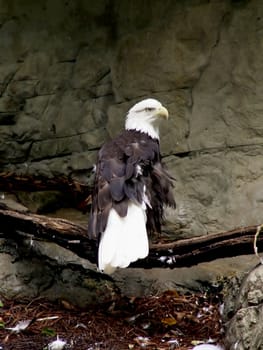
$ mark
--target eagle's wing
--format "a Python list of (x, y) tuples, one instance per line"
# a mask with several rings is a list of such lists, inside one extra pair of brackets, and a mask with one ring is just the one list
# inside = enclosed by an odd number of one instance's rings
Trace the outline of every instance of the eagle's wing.
[(140, 204), (144, 201), (147, 208), (147, 226), (150, 231), (160, 231), (160, 227), (163, 215), (163, 204), (175, 206), (171, 189), (172, 183), (172, 179), (163, 167), (160, 158), (159, 142), (145, 134), (139, 132), (126, 130), (118, 137), (104, 145), (99, 152), (97, 161), (92, 205), (89, 223), (88, 231), (90, 238), (98, 238), (101, 233), (105, 231), (109, 214), (111, 208), (114, 208), (120, 217), (125, 217), (127, 213), (129, 201)]
[(156, 232), (161, 233), (161, 227), (164, 221), (164, 206), (169, 206), (175, 208), (176, 205), (173, 194), (173, 183), (175, 179), (168, 173), (164, 165), (161, 160), (153, 164), (152, 170), (150, 176), (146, 179), (147, 187), (147, 196), (151, 205), (147, 207), (147, 230), (150, 234)]

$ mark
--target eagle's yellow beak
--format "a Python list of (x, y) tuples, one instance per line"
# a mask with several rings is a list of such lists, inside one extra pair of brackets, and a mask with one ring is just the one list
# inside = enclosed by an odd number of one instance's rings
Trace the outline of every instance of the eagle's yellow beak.
[(161, 106), (161, 107), (157, 109), (155, 115), (159, 117), (163, 118), (167, 120), (169, 117), (169, 115), (168, 111), (165, 107)]

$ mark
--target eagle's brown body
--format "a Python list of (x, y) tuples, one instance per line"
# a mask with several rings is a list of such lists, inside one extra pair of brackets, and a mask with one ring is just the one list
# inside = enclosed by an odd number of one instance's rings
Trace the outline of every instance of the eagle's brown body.
[(163, 215), (164, 205), (175, 207), (175, 203), (172, 192), (172, 178), (165, 169), (162, 163), (160, 154), (159, 141), (142, 132), (130, 130), (125, 130), (122, 134), (105, 144), (99, 152), (96, 166), (95, 185), (93, 195), (92, 208), (90, 216), (88, 231), (90, 238), (99, 238), (101, 233), (105, 231), (110, 209), (114, 208), (121, 218), (127, 216), (128, 203), (130, 201), (141, 204), (143, 201), (144, 187), (145, 185), (145, 194), (149, 202), (146, 209), (147, 219), (147, 228), (149, 233), (161, 231), (161, 226), (163, 219)]

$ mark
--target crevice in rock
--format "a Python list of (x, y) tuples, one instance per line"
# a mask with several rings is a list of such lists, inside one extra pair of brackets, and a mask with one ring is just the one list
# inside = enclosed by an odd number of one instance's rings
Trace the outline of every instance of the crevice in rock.
[(58, 63), (76, 63), (76, 58), (72, 58), (74, 59), (62, 60), (58, 61)]
[(179, 158), (184, 158), (205, 154), (211, 154), (220, 152), (224, 152), (230, 150), (236, 150), (245, 151), (247, 147), (247, 149), (248, 149), (256, 147), (262, 148), (263, 147), (263, 143), (256, 143), (254, 144), (246, 144), (234, 145), (230, 145), (219, 147), (204, 148), (202, 149), (191, 150), (183, 152), (176, 152), (171, 154), (167, 154), (163, 155), (163, 158), (166, 158), (172, 156), (170, 155), (175, 156)]

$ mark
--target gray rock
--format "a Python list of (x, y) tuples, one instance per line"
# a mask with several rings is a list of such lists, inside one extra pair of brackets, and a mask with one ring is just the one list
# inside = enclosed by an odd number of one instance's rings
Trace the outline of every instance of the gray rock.
[(17, 191), (16, 195), (20, 203), (26, 207), (33, 213), (44, 213), (53, 211), (58, 208), (62, 206), (64, 201), (63, 193), (59, 191), (41, 191), (29, 192)]
[(30, 79), (26, 80), (17, 80), (19, 81), (14, 80), (8, 85), (7, 94), (18, 99), (22, 101), (28, 98), (32, 98), (32, 97), (36, 96), (36, 85), (38, 84), (38, 80), (33, 80)]
[(262, 305), (263, 299), (262, 287), (263, 275), (263, 267), (261, 264), (257, 266), (243, 278), (238, 295), (235, 289), (229, 291), (229, 295), (226, 300), (227, 310), (229, 313), (229, 302), (232, 303), (232, 309), (230, 315), (234, 315), (231, 318), (226, 314), (226, 343), (229, 349), (247, 350), (250, 349), (263, 349), (262, 329), (263, 313), (263, 309)]
[(0, 191), (0, 204), (1, 204), (5, 207), (11, 210), (19, 211), (23, 213), (24, 212), (28, 212), (28, 208), (17, 201), (17, 197), (15, 195), (11, 194), (6, 194), (3, 192), (1, 193)]
[[(65, 301), (73, 305), (84, 308), (93, 305), (113, 302), (119, 295), (118, 289), (114, 284), (112, 280), (92, 270), (92, 265), (80, 259), (66, 250), (53, 244), (28, 240), (23, 241), (19, 248), (9, 244), (11, 243), (0, 239), (0, 260), (2, 268), (0, 272), (1, 284), (0, 290), (1, 294), (8, 298), (18, 298), (16, 299), (43, 297), (53, 301)], [(45, 257), (45, 263), (43, 263), (43, 257)], [(80, 264), (83, 261), (83, 266)]]
[(14, 63), (7, 64), (7, 63), (3, 65), (0, 65), (0, 96), (5, 92), (6, 88), (13, 77), (18, 68), (17, 69), (18, 65)]

